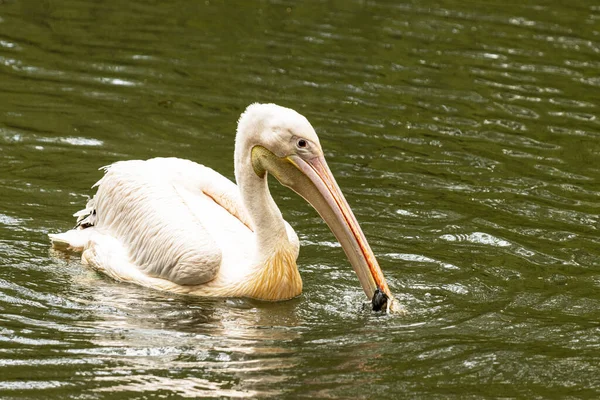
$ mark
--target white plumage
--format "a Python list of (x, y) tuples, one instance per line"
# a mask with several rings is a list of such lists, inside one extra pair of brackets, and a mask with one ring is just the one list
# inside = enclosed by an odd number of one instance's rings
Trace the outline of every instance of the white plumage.
[(368, 295), (372, 295), (373, 285), (389, 292), (383, 276), (377, 277), (378, 266), (372, 267), (374, 257), (345, 201), (325, 163), (317, 135), (307, 119), (293, 110), (270, 104), (253, 104), (240, 117), (236, 139), (235, 162), (236, 184), (209, 168), (191, 161), (174, 158), (157, 158), (145, 161), (121, 161), (104, 168), (105, 176), (96, 183), (97, 192), (84, 209), (76, 214), (78, 224), (75, 229), (50, 236), (54, 246), (82, 252), (82, 261), (116, 279), (168, 291), (207, 296), (237, 296), (271, 300), (281, 300), (300, 295), (302, 284), (296, 263), (299, 249), (298, 237), (288, 223), (284, 221), (268, 190), (267, 177), (269, 173), (299, 193), (315, 206), (341, 241)]

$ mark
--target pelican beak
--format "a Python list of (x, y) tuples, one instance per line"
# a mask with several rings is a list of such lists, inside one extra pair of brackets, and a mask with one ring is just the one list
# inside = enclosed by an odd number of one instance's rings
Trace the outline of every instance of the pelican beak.
[(391, 311), (395, 309), (394, 305), (395, 301), (390, 291), (381, 269), (355, 217), (334, 178), (323, 156), (319, 156), (306, 160), (297, 155), (278, 157), (262, 146), (255, 146), (252, 151), (252, 162), (255, 172), (260, 176), (264, 176), (265, 171), (271, 173), (279, 182), (295, 191), (314, 207), (327, 224), (342, 246), (358, 278), (365, 293), (373, 305), (373, 309)]

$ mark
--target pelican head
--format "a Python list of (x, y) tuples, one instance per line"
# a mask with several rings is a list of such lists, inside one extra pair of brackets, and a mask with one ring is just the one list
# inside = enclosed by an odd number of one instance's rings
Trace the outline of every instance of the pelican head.
[[(327, 165), (319, 139), (313, 127), (305, 117), (293, 110), (272, 104), (251, 104), (240, 117), (236, 139), (236, 165), (249, 159), (255, 175), (263, 179), (267, 173), (275, 177), (280, 183), (296, 192), (314, 207), (327, 224), (342, 246), (368, 298), (373, 302), (374, 308), (382, 308), (388, 311), (393, 307), (394, 299), (376, 259), (352, 211)], [(236, 166), (236, 178), (239, 173)]]

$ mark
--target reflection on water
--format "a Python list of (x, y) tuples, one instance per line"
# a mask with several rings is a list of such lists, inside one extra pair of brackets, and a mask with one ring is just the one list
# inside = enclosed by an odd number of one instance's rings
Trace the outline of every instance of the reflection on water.
[[(296, 311), (298, 300), (276, 305), (238, 299), (200, 299), (170, 295), (102, 279), (96, 274), (81, 267), (76, 260), (61, 262), (57, 263), (64, 269), (79, 268), (63, 295), (71, 300), (62, 307), (53, 307), (29, 301), (26, 305), (52, 310), (54, 321), (50, 322), (17, 315), (6, 315), (5, 322), (26, 324), (38, 328), (65, 335), (65, 340), (52, 340), (35, 337), (22, 337), (14, 330), (6, 332), (8, 341), (30, 346), (52, 346), (64, 349), (64, 357), (52, 360), (33, 360), (25, 364), (19, 360), (5, 361), (2, 366), (44, 366), (69, 365), (76, 368), (81, 365), (90, 366), (89, 385), (99, 392), (138, 392), (159, 393), (165, 390), (186, 397), (202, 397), (211, 392), (213, 396), (240, 397), (279, 394), (281, 389), (274, 390), (272, 384), (283, 384), (294, 376), (294, 370), (300, 363), (292, 344), (302, 336), (299, 327), (305, 323)], [(33, 388), (29, 381), (13, 384), (12, 389)], [(73, 335), (83, 336), (84, 340), (74, 343), (69, 339)], [(23, 297), (27, 297), (27, 289), (15, 288)], [(5, 295), (2, 302), (11, 301)]]
[[(77, 393), (86, 398), (189, 397), (274, 397), (393, 398), (398, 396), (431, 398), (510, 397), (519, 398), (598, 397), (600, 386), (596, 375), (599, 340), (599, 172), (599, 7), (586, 1), (512, 4), (443, 2), (346, 1), (229, 3), (176, 1), (162, 4), (111, 1), (53, 0), (40, 3), (0, 1), (0, 397), (65, 398)], [(376, 315), (363, 307), (364, 295), (337, 242), (313, 210), (301, 199), (274, 183), (273, 195), (301, 239), (300, 268), (306, 292), (296, 300), (274, 304), (237, 300), (200, 299), (170, 295), (112, 281), (80, 265), (77, 256), (50, 253), (47, 234), (68, 229), (101, 175), (97, 168), (119, 160), (174, 155), (199, 161), (232, 178), (233, 135), (238, 114), (253, 101), (276, 102), (304, 113), (317, 129), (330, 166), (362, 226), (398, 298), (410, 311), (406, 317)]]

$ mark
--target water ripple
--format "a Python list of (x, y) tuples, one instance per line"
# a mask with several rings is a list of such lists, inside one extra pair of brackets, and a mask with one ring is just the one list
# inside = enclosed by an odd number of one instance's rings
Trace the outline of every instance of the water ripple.
[[(81, 397), (282, 397), (389, 398), (393, 392), (419, 398), (518, 397), (598, 397), (600, 389), (595, 371), (598, 345), (600, 192), (597, 187), (600, 130), (598, 108), (598, 6), (589, 4), (461, 4), (447, 0), (435, 5), (381, 1), (339, 3), (266, 1), (253, 5), (215, 2), (147, 4), (140, 2), (62, 0), (32, 8), (1, 0), (0, 35), (0, 140), (2, 204), (0, 215), (0, 370), (0, 396), (69, 397), (78, 392)], [(304, 295), (287, 303), (271, 304), (238, 299), (212, 300), (174, 296), (112, 281), (80, 265), (77, 256), (48, 253), (47, 233), (72, 228), (71, 214), (86, 204), (90, 186), (100, 177), (97, 167), (122, 159), (176, 156), (197, 160), (230, 177), (236, 117), (252, 101), (273, 101), (299, 110), (315, 125), (330, 165), (382, 265), (391, 288), (410, 313), (403, 317), (373, 314), (342, 249), (315, 212), (287, 190), (272, 184), (274, 196), (301, 239), (300, 270), (305, 283)]]

